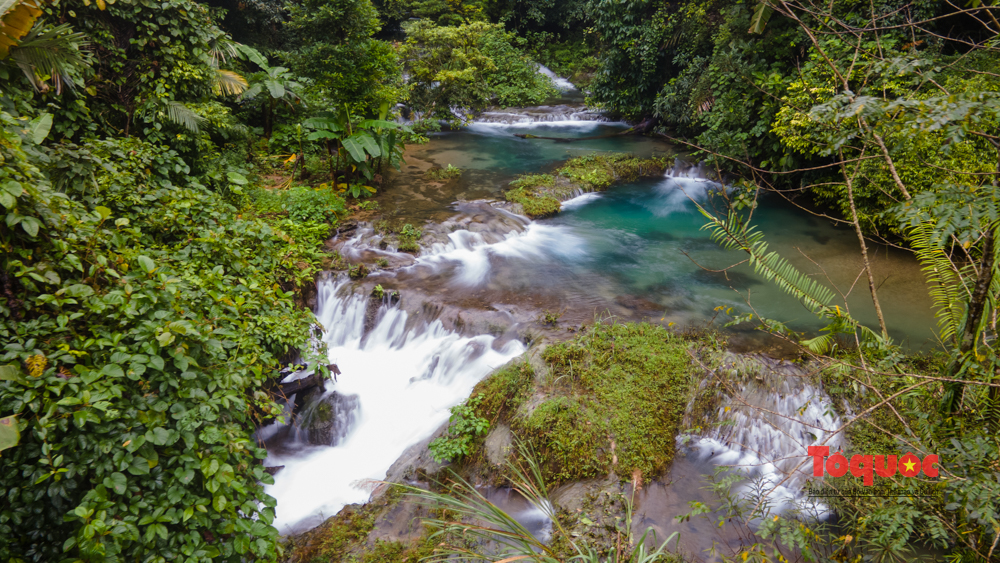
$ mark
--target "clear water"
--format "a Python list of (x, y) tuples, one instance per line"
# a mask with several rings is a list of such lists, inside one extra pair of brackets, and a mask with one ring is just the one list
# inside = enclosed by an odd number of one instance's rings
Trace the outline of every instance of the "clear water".
[[(439, 258), (433, 280), (440, 286), (491, 293), (500, 302), (522, 295), (542, 309), (565, 310), (568, 320), (581, 322), (605, 312), (629, 319), (644, 318), (689, 324), (729, 321), (724, 311), (755, 311), (803, 331), (816, 331), (823, 325), (794, 299), (743, 265), (724, 272), (714, 272), (746, 259), (744, 254), (722, 250), (701, 227), (706, 223), (694, 202), (711, 207), (720, 203), (708, 194), (720, 186), (693, 178), (663, 177), (616, 186), (602, 194), (589, 194), (566, 203), (558, 216), (531, 224), (519, 252), (504, 247), (511, 243), (456, 255), (451, 269)], [(403, 209), (401, 219), (418, 224), (426, 220), (440, 221), (453, 214), (452, 201), (502, 197), (502, 189), (518, 174), (550, 171), (570, 157), (597, 152), (632, 152), (641, 156), (672, 154), (670, 145), (641, 136), (614, 137), (567, 143), (513, 137), (516, 132), (543, 136), (586, 137), (623, 131), (624, 124), (567, 121), (512, 125), (476, 124), (462, 131), (441, 134), (412, 154), (414, 162), (463, 168), (462, 177), (442, 185), (423, 181), (418, 174), (401, 174), (383, 196), (384, 207)], [(771, 245), (798, 268), (846, 296), (833, 302), (870, 326), (878, 327), (854, 231), (835, 226), (775, 197), (764, 197), (754, 219)], [(934, 325), (925, 283), (917, 262), (907, 252), (872, 244), (870, 252), (883, 311), (891, 335), (914, 350), (934, 346)], [(399, 281), (413, 282), (404, 272)]]
[[(267, 465), (285, 465), (267, 491), (278, 499), (276, 524), (284, 533), (317, 524), (347, 504), (368, 498), (364, 481), (384, 478), (387, 468), (410, 446), (427, 438), (449, 417), (448, 408), (462, 401), (480, 378), (523, 351), (521, 343), (485, 335), (470, 337), (448, 331), (438, 319), (412, 316), (397, 307), (383, 307), (371, 333), (362, 335), (370, 286), (380, 282), (386, 289), (417, 290), (435, 300), (458, 307), (474, 302), (496, 311), (511, 309), (562, 312), (560, 327), (592, 322), (595, 315), (613, 315), (621, 319), (699, 325), (728, 320), (718, 308), (750, 309), (809, 333), (822, 325), (795, 300), (742, 265), (725, 272), (712, 272), (746, 259), (742, 254), (722, 250), (709, 237), (694, 201), (709, 206), (718, 203), (710, 193), (718, 187), (704, 180), (664, 176), (615, 187), (604, 193), (586, 195), (566, 203), (560, 215), (493, 238), (459, 228), (449, 235), (449, 242), (425, 253), (414, 265), (355, 284), (344, 280), (322, 284), (318, 313), (332, 356), (343, 372), (338, 382), (327, 384), (327, 391), (359, 397), (355, 426), (335, 447), (279, 444), (271, 450)], [(624, 124), (568, 121), (515, 125), (477, 124), (462, 131), (436, 135), (429, 144), (408, 150), (406, 166), (378, 196), (382, 208), (393, 220), (420, 225), (429, 220), (442, 221), (456, 213), (454, 201), (501, 197), (502, 189), (516, 174), (549, 171), (569, 157), (599, 151), (628, 151), (644, 156), (672, 153), (669, 145), (643, 137), (610, 137), (571, 143), (516, 138), (514, 132), (548, 136), (583, 137), (623, 131)], [(775, 251), (846, 295), (842, 303), (859, 319), (874, 326), (875, 319), (854, 234), (772, 198), (765, 198), (754, 216)], [(933, 323), (924, 280), (915, 259), (900, 251), (872, 247), (873, 261), (885, 316), (893, 336), (915, 348), (933, 344)], [(431, 165), (462, 167), (462, 177), (448, 182), (430, 182), (423, 174)], [(260, 435), (276, 435), (275, 427)]]

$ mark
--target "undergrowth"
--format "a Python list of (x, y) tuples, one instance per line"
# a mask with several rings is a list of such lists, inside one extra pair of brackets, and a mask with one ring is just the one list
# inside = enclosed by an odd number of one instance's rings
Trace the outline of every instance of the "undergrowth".
[[(603, 476), (611, 472), (625, 476), (637, 471), (649, 476), (668, 466), (674, 453), (675, 439), (690, 392), (692, 367), (687, 353), (688, 343), (665, 328), (648, 324), (596, 324), (586, 329), (571, 341), (551, 345), (541, 354), (550, 371), (544, 380), (536, 381), (529, 364), (513, 364), (480, 383), (474, 392), (482, 398), (476, 413), (487, 420), (508, 423), (514, 432), (537, 452), (546, 479), (557, 482)], [(535, 392), (543, 392), (545, 399), (529, 412), (525, 405)]]

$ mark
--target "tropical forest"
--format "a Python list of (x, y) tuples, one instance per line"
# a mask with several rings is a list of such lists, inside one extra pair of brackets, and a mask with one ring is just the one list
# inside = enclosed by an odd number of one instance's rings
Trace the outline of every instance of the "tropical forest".
[(429, 563), (1000, 562), (1000, 0), (0, 0), (0, 563)]

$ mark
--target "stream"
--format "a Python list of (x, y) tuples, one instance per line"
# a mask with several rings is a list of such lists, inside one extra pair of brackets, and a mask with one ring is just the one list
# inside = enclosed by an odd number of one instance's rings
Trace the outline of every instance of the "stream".
[[(742, 264), (726, 272), (713, 272), (745, 258), (722, 249), (710, 239), (694, 201), (711, 207), (718, 185), (705, 179), (701, 169), (681, 162), (662, 177), (613, 186), (608, 192), (574, 197), (555, 218), (532, 221), (490, 205), (487, 200), (502, 200), (502, 189), (518, 174), (549, 171), (566, 158), (596, 152), (631, 152), (640, 156), (675, 155), (674, 147), (652, 138), (631, 136), (563, 143), (514, 137), (515, 132), (557, 137), (588, 137), (626, 129), (580, 106), (579, 94), (570, 90), (548, 107), (491, 111), (464, 129), (434, 134), (428, 144), (407, 148), (405, 165), (376, 198), (386, 216), (424, 228), (423, 250), (416, 258), (379, 246), (381, 237), (367, 225), (333, 242), (350, 261), (386, 259), (392, 266), (355, 282), (335, 275), (320, 281), (316, 312), (333, 361), (343, 373), (309, 398), (303, 417), (322, 416), (322, 430), (272, 424), (257, 433), (269, 449), (268, 466), (283, 466), (267, 492), (278, 500), (276, 525), (282, 533), (301, 532), (337, 513), (345, 504), (366, 502), (372, 486), (408, 447), (425, 439), (449, 419), (449, 408), (463, 401), (481, 378), (526, 350), (525, 338), (544, 311), (559, 315), (559, 327), (589, 324), (599, 317), (687, 326), (723, 325), (728, 319), (723, 309), (750, 310), (808, 333), (822, 326), (801, 304)], [(692, 500), (709, 501), (703, 479), (719, 465), (745, 465), (767, 482), (781, 482), (805, 453), (805, 446), (841, 424), (824, 392), (795, 378), (762, 379), (746, 392), (757, 403), (791, 418), (769, 420), (749, 408), (719, 412), (735, 424), (695, 438), (666, 477), (650, 483), (637, 495), (636, 527), (653, 527), (660, 537), (682, 530), (682, 548), (694, 554), (712, 545), (714, 524), (706, 521), (677, 524), (673, 520)], [(851, 313), (863, 323), (876, 324), (854, 232), (813, 216), (776, 197), (764, 197), (754, 217), (771, 246), (792, 263), (846, 295)], [(933, 319), (923, 277), (916, 261), (903, 251), (880, 247), (870, 249), (883, 309), (892, 336), (912, 350), (933, 346)], [(755, 331), (736, 327), (730, 334), (748, 350), (767, 350), (770, 340)], [(776, 496), (777, 504), (800, 497), (805, 475), (791, 475)], [(450, 181), (427, 181), (425, 171), (450, 165), (463, 169), (461, 177)], [(369, 294), (376, 283), (403, 296), (398, 303), (387, 297), (373, 306)], [(789, 433), (802, 438), (802, 443), (781, 447)], [(791, 368), (778, 362), (770, 372), (780, 375)]]

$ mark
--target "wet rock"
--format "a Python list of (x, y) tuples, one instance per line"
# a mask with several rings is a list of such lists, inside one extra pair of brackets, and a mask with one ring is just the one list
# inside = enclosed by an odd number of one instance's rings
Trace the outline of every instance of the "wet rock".
[(428, 438), (408, 448), (387, 471), (385, 481), (396, 483), (407, 481), (431, 479), (450, 463), (439, 463), (434, 460), (428, 448), (430, 442), (444, 434), (448, 428), (451, 422), (445, 422)]
[(339, 225), (336, 232), (338, 237), (348, 237), (354, 235), (358, 227), (358, 222), (355, 220), (349, 220), (344, 222)]
[(504, 464), (513, 446), (513, 437), (510, 429), (507, 425), (499, 424), (490, 431), (485, 440), (485, 450), (487, 459), (491, 464), (500, 466)]
[(300, 426), (305, 441), (315, 445), (335, 446), (346, 436), (354, 425), (360, 406), (358, 395), (344, 395), (334, 391), (325, 395), (316, 402), (309, 405), (302, 414)]

